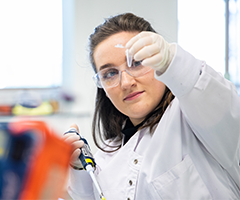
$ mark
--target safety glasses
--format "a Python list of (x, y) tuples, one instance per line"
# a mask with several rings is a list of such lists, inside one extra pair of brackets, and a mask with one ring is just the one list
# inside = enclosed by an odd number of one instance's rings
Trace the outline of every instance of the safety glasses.
[[(134, 78), (140, 77), (144, 75), (149, 72), (152, 68), (150, 67), (143, 66), (141, 63), (141, 61), (132, 61), (131, 66), (129, 68), (126, 62), (120, 66), (112, 67), (107, 67), (101, 70), (93, 76), (93, 79), (97, 86), (97, 87), (106, 89), (115, 87), (120, 83), (121, 79), (121, 75), (123, 71), (124, 71)], [(123, 68), (125, 69), (123, 70), (119, 70)]]

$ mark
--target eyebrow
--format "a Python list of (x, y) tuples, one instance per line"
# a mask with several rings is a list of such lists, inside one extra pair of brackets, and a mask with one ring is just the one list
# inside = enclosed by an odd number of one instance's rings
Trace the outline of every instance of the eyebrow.
[(115, 65), (108, 63), (103, 65), (99, 68), (99, 72), (100, 71), (106, 68), (110, 67), (114, 67)]

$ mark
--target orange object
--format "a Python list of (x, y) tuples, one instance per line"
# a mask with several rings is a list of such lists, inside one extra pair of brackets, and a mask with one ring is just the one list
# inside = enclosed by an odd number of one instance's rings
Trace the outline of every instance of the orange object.
[(7, 116), (12, 114), (12, 106), (6, 105), (0, 105), (0, 116)]
[(31, 164), (29, 164), (29, 168), (22, 191), (21, 191), (19, 199), (25, 200), (29, 199), (57, 199), (59, 198), (64, 187), (67, 175), (68, 169), (71, 153), (71, 146), (66, 143), (59, 138), (53, 131), (49, 129), (45, 123), (41, 121), (31, 121), (22, 120), (10, 123), (9, 127), (13, 134), (19, 134), (26, 131), (31, 131), (38, 135), (40, 140), (36, 147), (36, 149), (34, 150)]

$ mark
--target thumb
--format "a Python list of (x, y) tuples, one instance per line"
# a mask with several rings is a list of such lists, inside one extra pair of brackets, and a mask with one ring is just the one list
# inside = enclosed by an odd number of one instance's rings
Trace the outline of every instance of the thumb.
[(75, 124), (73, 124), (69, 127), (71, 128), (75, 128), (79, 134), (79, 129), (77, 125)]

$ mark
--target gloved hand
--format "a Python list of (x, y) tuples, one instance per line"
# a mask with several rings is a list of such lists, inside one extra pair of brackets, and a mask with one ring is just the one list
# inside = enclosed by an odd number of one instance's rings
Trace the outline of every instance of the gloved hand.
[(153, 32), (143, 31), (135, 36), (129, 40), (125, 46), (129, 50), (129, 54), (133, 56), (134, 60), (138, 61), (143, 60), (142, 63), (143, 66), (150, 66), (156, 71), (157, 75), (159, 75), (165, 72), (172, 60), (174, 56), (175, 52), (175, 44), (170, 44), (166, 41), (165, 41), (163, 37), (158, 34)]

